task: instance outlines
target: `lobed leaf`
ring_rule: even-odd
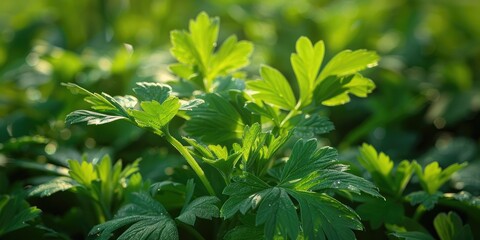
[[[112,236],[114,232],[125,229],[118,239],[157,239],[161,240],[166,239],[178,239],[178,232],[175,223],[163,206],[149,195],[149,194],[141,192],[131,194],[130,203],[121,208],[113,219],[101,224],[94,226],[88,235],[93,239],[106,240]]]
[[[162,128],[168,124],[175,116],[181,106],[178,98],[171,96],[161,103],[154,100],[141,102],[142,111],[136,110],[132,110],[131,113],[136,123],[141,127],[151,128],[156,133],[161,135],[163,131]]]
[[[324,80],[327,76],[345,76],[357,73],[357,72],[366,68],[370,68],[376,66],[380,57],[373,51],[369,51],[362,49],[357,51],[346,50],[341,52],[336,55],[326,64],[317,80],[317,84]]]
[[[217,144],[234,141],[242,136],[244,125],[238,112],[234,106],[225,97],[218,94],[207,94],[201,98],[206,102],[186,113],[192,118],[186,123],[185,130],[190,134],[206,143],[213,143]]]
[[[0,237],[5,234],[12,231],[23,228],[28,226],[27,222],[32,220],[36,218],[41,214],[41,210],[36,207],[30,207],[27,202],[18,196],[12,196],[4,195],[0,197]]]
[[[453,164],[443,170],[439,166],[438,162],[432,162],[425,167],[422,172],[421,166],[419,165],[416,166],[415,171],[419,179],[423,189],[430,194],[434,194],[444,183],[448,181],[455,172],[467,166],[467,163],[458,164],[458,163]]]
[[[217,197],[213,196],[205,196],[199,197],[191,201],[194,191],[195,183],[194,185],[193,178],[187,181],[186,187],[185,198],[185,202],[180,214],[176,219],[180,221],[193,226],[195,223],[196,218],[211,219],[214,217],[219,217],[219,210],[216,205],[221,201]]]
[[[267,66],[262,66],[260,70],[260,74],[263,80],[251,81],[247,82],[247,86],[249,90],[253,91],[252,96],[259,101],[264,101],[264,102],[278,107],[286,110],[290,110],[294,109],[296,104],[296,100],[292,90],[288,82],[284,76],[277,70],[271,67]]]
[[[473,235],[469,225],[463,225],[461,218],[457,214],[453,212],[449,212],[448,215],[444,213],[441,213],[436,216],[433,223],[436,230],[441,240],[452,240],[459,239],[470,240],[474,240]]]
[[[28,195],[30,197],[35,196],[44,197],[49,196],[57,192],[61,191],[65,191],[70,189],[76,186],[78,186],[78,183],[72,179],[67,177],[58,177],[56,178],[51,180],[43,184],[36,186],[29,190]]]
[[[303,106],[308,105],[311,101],[313,90],[315,86],[315,81],[318,75],[318,73],[324,57],[325,49],[323,41],[319,41],[313,45],[309,39],[305,37],[302,37],[297,40],[296,45],[296,53],[292,53],[290,60],[299,86],[300,94],[300,100]]]

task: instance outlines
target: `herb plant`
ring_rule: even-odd
[[[227,37],[222,43],[218,43],[219,21],[203,12],[190,22],[188,31],[171,31],[170,38],[172,46],[170,52],[178,62],[170,65],[168,69],[178,78],[169,82],[137,82],[130,95],[112,96],[107,93],[94,93],[74,83],[63,84],[74,94],[82,95],[92,109],[74,111],[66,117],[67,125],[82,123],[89,125],[101,125],[121,120],[156,134],[177,151],[188,165],[186,169],[176,169],[186,180],[176,182],[174,178],[152,183],[139,172],[140,159],[123,167],[121,160],[114,163],[108,155],[94,161],[88,161],[86,157],[80,160],[69,160],[54,179],[29,189],[27,197],[47,197],[64,191],[73,193],[84,206],[90,239],[177,239],[184,237],[205,239],[354,239],[359,232],[365,229],[364,222],[373,230],[383,227],[392,237],[412,239],[419,236],[429,240],[432,236],[419,224],[411,224],[441,201],[453,200],[457,204],[478,210],[477,199],[459,200],[459,194],[441,192],[441,188],[455,172],[463,168],[466,164],[454,164],[442,170],[435,161],[424,168],[414,161],[402,161],[395,167],[389,157],[366,144],[360,149],[359,164],[370,174],[372,182],[349,172],[349,165],[340,161],[337,150],[320,142],[317,137],[336,129],[328,116],[328,108],[348,103],[351,96],[365,97],[373,91],[375,83],[360,72],[377,65],[379,57],[375,52],[366,50],[344,50],[325,61],[325,45],[323,41],[312,42],[308,37],[299,37],[290,58],[294,79],[290,79],[272,66],[260,65],[259,75],[252,80],[248,73],[241,70],[249,65],[253,46],[250,42],[238,40],[236,36]],[[437,214],[434,221],[436,232],[443,240],[471,236],[471,232],[455,212]],[[6,204],[13,204],[21,219],[11,224],[0,220],[0,234],[19,228],[40,214],[40,210],[14,198],[3,196],[0,202],[1,217],[13,215],[4,213]],[[404,193],[415,172],[422,190]],[[408,217],[403,211],[405,203],[417,206],[413,217]],[[209,221],[207,229],[200,229],[199,224]]]

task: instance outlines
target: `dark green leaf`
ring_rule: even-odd
[[[224,239],[227,240],[246,240],[259,239],[263,239],[264,237],[263,231],[262,229],[258,227],[241,225],[237,226],[225,234]]]
[[[21,198],[17,196],[12,196],[4,195],[0,197],[0,236],[12,231],[28,226],[27,222],[32,220],[36,218],[41,214],[41,210],[35,207],[30,207],[26,201]]]
[[[130,200],[131,202],[121,208],[113,219],[101,224],[94,226],[92,230],[90,231],[89,236],[95,239],[107,240],[111,237],[113,233],[121,229],[125,229],[118,239],[128,240],[129,239],[156,239],[160,240],[167,239],[178,239],[178,232],[174,220],[170,218],[169,214],[162,205],[146,193],[132,193]]]
[[[192,135],[199,138],[206,143],[213,143],[218,144],[238,140],[242,135],[244,125],[239,114],[235,108],[225,97],[218,94],[208,94],[201,98],[206,102],[198,107],[186,113],[192,118],[187,122],[185,130]]]
[[[140,101],[158,101],[156,102],[162,103],[170,96],[171,90],[172,90],[170,86],[165,84],[160,83],[148,82],[140,82],[136,83],[137,87],[133,88],[133,89]]]
[[[193,195],[194,187],[193,180],[190,179],[187,183],[186,192],[186,197],[184,206],[180,214],[176,219],[185,223],[194,226],[196,218],[211,219],[214,217],[219,217],[219,209],[216,205],[221,201],[217,197],[213,196],[205,196],[199,197],[190,202]]]
[[[391,235],[401,239],[410,240],[434,240],[434,238],[428,234],[423,232],[397,232],[395,233],[391,233]]]
[[[437,192],[433,194],[430,194],[424,191],[417,191],[419,192],[414,192],[407,195],[406,198],[413,205],[422,204],[427,210],[431,210],[435,205],[438,201],[439,198],[443,196],[441,192]]]
[[[321,194],[299,191],[287,190],[289,194],[297,200],[300,208],[302,226],[304,237],[311,239],[355,239],[355,236],[352,230],[362,230],[363,228],[358,216],[354,211],[345,205],[331,197],[325,194]]]
[[[436,216],[434,220],[434,226],[441,240],[454,240],[458,239],[467,240],[472,240],[474,239],[469,225],[463,225],[461,218],[457,214],[453,212],[449,212],[448,215],[444,213],[441,213]]]
[[[404,208],[402,204],[388,199],[385,201],[381,199],[376,198],[368,201],[369,202],[364,203],[357,207],[356,211],[364,221],[369,221],[372,229],[377,229],[385,223],[390,224],[400,224],[404,217]]]

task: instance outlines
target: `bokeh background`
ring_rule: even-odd
[[[167,171],[158,170],[179,164],[178,157],[168,149],[158,137],[122,122],[101,126],[65,126],[64,120],[67,113],[87,106],[78,96],[73,95],[60,83],[73,82],[95,92],[105,91],[112,95],[131,94],[131,88],[137,81],[165,81],[173,78],[167,66],[174,61],[169,52],[169,32],[174,29],[186,29],[189,21],[202,11],[221,18],[220,41],[235,33],[240,39],[253,41],[255,47],[251,64],[246,70],[250,79],[256,78],[260,64],[272,65],[292,80],[294,75],[289,60],[297,39],[301,36],[308,36],[313,41],[324,40],[326,45],[326,58],[330,58],[343,49],[367,49],[377,51],[381,58],[380,65],[365,72],[377,85],[376,91],[365,99],[354,98],[348,105],[330,108],[330,116],[336,127],[335,132],[323,137],[325,142],[339,149],[345,162],[353,158],[357,148],[363,142],[370,143],[396,160],[415,159],[424,164],[437,160],[444,167],[456,162],[469,162],[469,166],[454,177],[451,185],[452,189],[467,190],[476,195],[480,193],[480,1],[472,0],[315,0],[209,0],[94,0],[72,1],[44,0],[2,0],[0,4],[0,194],[9,193],[22,186],[39,181],[34,170],[25,171],[23,167],[47,163],[64,163],[67,158],[78,158],[86,152],[90,159],[108,153],[127,162],[142,156],[141,170],[144,176],[157,180],[164,179]]]

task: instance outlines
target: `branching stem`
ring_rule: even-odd
[[[166,140],[182,155],[200,179],[210,195],[215,196],[216,196],[215,192],[212,187],[203,170],[196,161],[185,146],[184,146],[175,138],[170,134],[168,130],[168,126],[164,130],[163,132],[165,135]]]

